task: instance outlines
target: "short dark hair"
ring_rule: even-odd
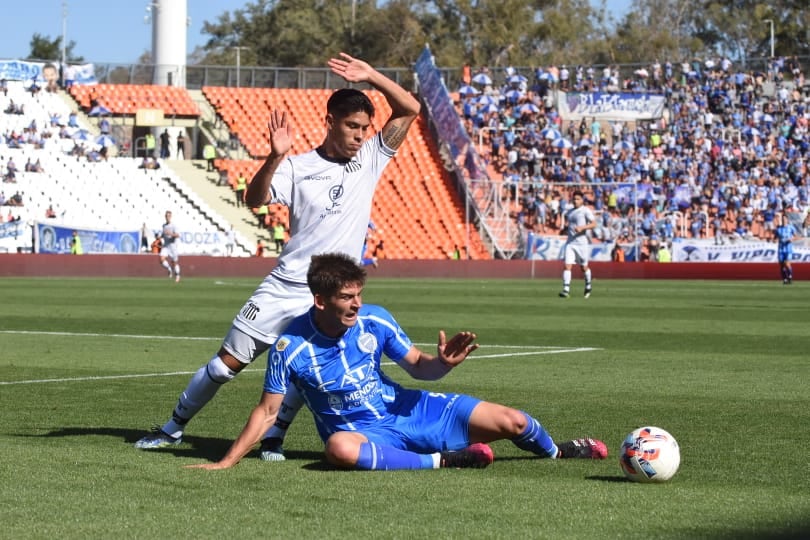
[[[315,295],[332,296],[338,293],[346,284],[355,284],[364,285],[367,277],[366,271],[353,259],[345,254],[335,253],[326,253],[328,254],[313,255],[307,275],[307,283],[311,292]]]
[[[581,190],[577,190],[573,192],[572,198],[578,196],[584,199],[584,194]]]
[[[375,111],[373,104],[366,94],[358,90],[350,88],[344,88],[336,91],[331,95],[327,102],[327,112],[336,118],[343,118],[357,112],[365,112],[372,119]]]

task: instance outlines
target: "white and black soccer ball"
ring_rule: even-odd
[[[637,428],[625,438],[622,444],[619,459],[621,468],[626,477],[633,481],[647,483],[668,481],[674,476],[680,466],[680,452],[678,443],[672,435],[663,429],[652,426]]]

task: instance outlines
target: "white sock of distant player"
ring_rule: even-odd
[[[170,274],[172,270],[170,264],[167,260],[163,260],[165,261],[161,261],[161,264]]]
[[[290,385],[288,388],[278,413],[276,421],[266,433],[262,439],[273,438],[284,439],[288,429],[298,412],[304,404],[304,401],[297,389],[294,385]]]
[[[175,264],[174,268],[174,272],[176,276],[179,276],[180,274],[180,268],[179,264]]]
[[[225,365],[219,356],[214,356],[208,363],[200,368],[192,377],[187,387],[182,393],[173,412],[172,417],[161,429],[165,433],[176,438],[182,435],[186,424],[212,399],[223,384],[233,379],[236,373]]]
[[[584,271],[585,287],[587,288],[591,288],[592,275],[591,272],[590,268],[589,268]]]
[[[570,270],[564,270],[563,275],[563,290],[567,292],[570,288],[572,273]]]

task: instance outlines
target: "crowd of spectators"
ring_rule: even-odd
[[[580,66],[570,70],[566,66],[536,69],[531,79],[507,67],[500,81],[493,81],[485,68],[467,77],[459,91],[458,109],[467,130],[489,168],[491,180],[503,180],[504,198],[512,202],[515,217],[522,226],[539,233],[558,234],[571,190],[565,184],[595,183],[588,191],[589,202],[601,217],[597,238],[635,243],[637,235],[652,245],[680,237],[713,238],[717,243],[741,239],[773,240],[774,219],[783,212],[799,225],[807,226],[808,178],[810,100],[801,67],[796,59],[775,58],[764,72],[737,70],[727,58],[673,64],[669,62],[635,70],[623,79],[614,65],[599,70]],[[643,91],[665,96],[665,116],[654,121],[620,122],[587,118],[565,123],[554,106],[555,89],[571,91]]]

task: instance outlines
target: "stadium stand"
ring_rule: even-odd
[[[0,106],[4,111],[12,102],[23,107],[24,114],[16,115],[4,114],[2,120],[3,143],[0,147],[0,159],[4,164],[10,159],[19,164],[40,161],[43,172],[19,171],[15,183],[4,183],[24,196],[24,205],[13,208],[14,216],[26,222],[42,221],[49,207],[57,214],[50,222],[68,227],[117,230],[139,230],[144,222],[153,232],[161,228],[164,210],[172,209],[176,222],[186,230],[202,235],[228,230],[230,224],[167,166],[150,170],[138,168],[142,161],[129,157],[100,157],[95,161],[87,158],[101,146],[95,142],[99,134],[96,126],[79,117],[77,128],[66,129],[66,120],[75,106],[58,94],[40,93],[32,97],[19,81],[9,81],[8,96],[0,95]],[[253,241],[240,234],[237,240],[243,255],[249,254]]]
[[[766,73],[736,72],[732,66],[717,61],[709,66],[658,64],[622,79],[608,65],[601,73],[582,67],[569,74],[568,90],[635,90],[665,93],[670,114],[664,122],[595,123],[590,118],[580,124],[562,122],[546,92],[559,86],[559,71],[538,69],[516,85],[508,71],[485,87],[452,94],[458,113],[486,166],[488,178],[465,179],[490,238],[519,253],[520,238],[530,231],[558,235],[561,214],[574,183],[596,182],[585,191],[600,216],[603,239],[627,241],[659,235],[669,239],[682,237],[771,239],[773,213],[807,214],[810,100],[801,70],[776,60]],[[140,227],[143,215],[168,204],[188,205],[188,223],[221,231],[230,225],[213,200],[164,161],[159,171],[141,171],[133,158],[109,156],[95,163],[73,154],[77,146],[92,146],[98,132],[87,116],[99,107],[112,117],[133,115],[138,108],[159,108],[175,118],[197,119],[221,127],[202,135],[223,150],[214,165],[228,178],[219,198],[233,203],[233,190],[239,173],[250,179],[269,150],[266,123],[273,108],[288,110],[297,137],[292,152],[303,152],[322,142],[324,107],[330,90],[306,89],[202,87],[201,99],[182,88],[146,85],[71,86],[68,94],[28,93],[18,81],[10,81],[8,97],[1,96],[3,140],[0,149],[3,165],[11,156],[20,168],[29,158],[41,161],[45,173],[18,173],[17,185],[8,183],[5,198],[18,188],[25,193],[25,206],[15,211],[37,219],[51,205],[66,219],[73,213],[105,226]],[[375,196],[372,218],[388,258],[447,258],[455,246],[468,246],[470,259],[491,259],[492,247],[485,245],[477,228],[468,226],[464,203],[455,186],[453,165],[434,140],[426,120],[420,117],[384,175]],[[379,130],[390,111],[379,92],[368,92],[378,110],[372,129]],[[628,194],[616,185],[633,181],[645,191],[637,208],[627,204]],[[256,234],[276,220],[287,221],[285,209],[271,204]],[[80,127],[64,129],[65,119],[78,108]],[[244,209],[244,222],[259,223],[254,210]],[[240,239],[249,254],[256,239],[244,237]],[[558,139],[567,139],[571,148],[557,148]],[[88,206],[65,208],[78,198]],[[558,132],[552,139],[543,133],[548,127]],[[516,140],[499,140],[512,132]],[[154,207],[139,204],[152,198]]]
[[[25,195],[25,206],[15,209],[18,218],[29,221],[42,219],[49,207],[57,213],[54,221],[66,226],[126,230],[139,229],[144,221],[155,231],[160,225],[164,209],[172,207],[177,224],[202,233],[229,230],[230,224],[187,182],[172,170],[172,162],[159,160],[159,170],[139,169],[140,159],[111,155],[96,162],[88,161],[86,154],[97,150],[98,127],[86,116],[97,107],[105,107],[103,114],[112,117],[132,115],[138,108],[161,108],[179,116],[193,116],[202,113],[185,89],[145,85],[117,85],[71,86],[69,93],[28,95],[20,82],[11,81],[8,97],[0,101],[4,110],[12,100],[23,107],[25,115],[3,115],[4,142],[27,129],[35,121],[44,137],[41,145],[22,143],[19,149],[0,144],[4,164],[9,157],[23,165],[30,157],[43,163],[44,173],[21,173],[17,186]],[[466,227],[463,205],[453,189],[423,120],[419,120],[380,183],[371,217],[376,226],[374,241],[384,240],[386,258],[448,258],[455,246],[470,246],[468,256],[473,259],[491,258],[476,229]],[[265,122],[271,109],[278,106],[290,112],[298,138],[292,151],[303,152],[322,142],[324,106],[330,90],[264,89],[204,87],[203,94],[232,135],[246,148],[251,160],[216,159],[217,168],[228,171],[228,191],[233,189],[238,172],[242,171],[249,179],[261,164],[260,158],[269,151]],[[390,112],[381,94],[369,92],[378,111],[372,127],[378,131]],[[288,222],[287,209],[272,204],[265,228],[275,219]],[[243,256],[250,253],[256,240],[242,236],[238,240]],[[77,128],[65,128],[66,120],[77,107],[80,111]]]
[[[200,115],[200,111],[185,88],[159,85],[111,84],[99,84],[95,85],[73,85],[68,88],[71,95],[81,107],[85,113],[91,113],[94,106],[106,107],[111,115],[133,115],[140,109],[160,109],[164,111],[164,115],[170,117],[196,117]]]
[[[716,242],[738,239],[772,240],[773,214],[788,213],[799,224],[808,211],[808,182],[806,159],[810,146],[808,131],[810,96],[800,64],[793,59],[773,58],[766,73],[736,70],[728,60],[707,58],[705,62],[652,64],[649,69],[638,69],[622,78],[617,67],[607,65],[600,72],[580,65],[562,85],[557,68],[540,68],[522,78],[512,70],[493,76],[493,84],[465,86],[452,95],[457,111],[487,168],[488,181],[501,187],[501,198],[509,208],[510,214],[524,230],[554,234],[559,230],[558,209],[570,198],[571,184],[586,182],[594,183],[584,191],[602,218],[604,238],[634,241],[636,235],[645,242],[656,236],[667,238],[714,238]],[[562,122],[551,93],[562,86],[574,91],[653,92],[666,97],[668,115],[658,121],[620,122],[585,118],[580,122]],[[627,203],[627,183],[635,183],[641,189],[638,209]],[[479,201],[491,196],[490,189],[473,190]],[[641,226],[637,232],[632,225],[636,209]]]

